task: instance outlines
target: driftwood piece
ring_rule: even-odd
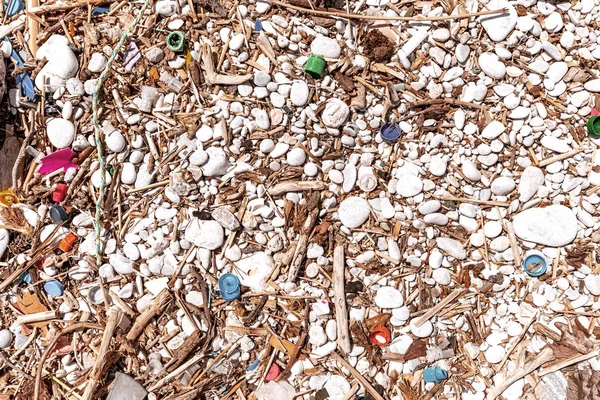
[[[166,289],[165,289],[159,293],[150,307],[137,317],[132,327],[126,337],[127,340],[132,341],[136,340],[150,321],[156,316],[161,313],[171,304],[173,297],[171,293]]]
[[[369,393],[373,399],[378,400],[384,400],[384,398],[378,393],[370,382],[360,373],[342,357],[336,352],[332,352],[331,355],[341,364],[347,369],[348,369],[353,376],[362,384]]]
[[[288,281],[293,282],[296,278],[306,255],[306,250],[308,246],[309,242],[310,233],[317,219],[319,211],[319,207],[316,207],[309,212],[305,222],[302,226],[299,239],[298,239],[296,248],[288,274]]]
[[[20,150],[22,141],[15,136],[8,136],[5,141],[0,152],[0,190],[6,190],[12,186],[12,171]]]
[[[345,280],[344,276],[345,262],[344,247],[340,245],[335,248],[333,256],[333,284],[335,300],[334,300],[337,331],[337,341],[339,348],[344,352],[348,354],[351,350],[350,336],[349,331],[348,316],[344,286]]]
[[[108,366],[109,361],[111,358],[107,356],[110,347],[110,343],[120,319],[122,315],[122,311],[117,308],[112,308],[109,312],[101,343],[100,349],[93,368],[86,385],[85,391],[82,397],[83,400],[91,400],[99,385],[102,377]]]
[[[506,378],[504,382],[490,391],[485,400],[494,400],[499,396],[509,387],[515,382],[531,373],[547,362],[551,361],[554,357],[552,349],[546,347],[532,360],[522,368],[517,370],[517,372],[511,376]]]
[[[276,196],[290,192],[295,192],[313,190],[322,190],[327,187],[326,183],[321,181],[290,181],[277,184],[267,190],[267,193],[272,196]]]
[[[205,72],[205,77],[207,82],[212,85],[239,85],[244,83],[251,79],[254,76],[250,74],[244,75],[228,75],[218,74],[214,69],[214,62],[212,56],[212,51],[206,45],[203,50],[203,65]]]

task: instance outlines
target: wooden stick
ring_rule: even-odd
[[[311,231],[318,217],[319,211],[319,207],[316,207],[309,212],[305,221],[302,227],[293,258],[288,273],[288,281],[293,282],[296,278],[306,255],[306,250],[308,246]]]
[[[333,257],[333,280],[335,313],[337,329],[337,342],[340,349],[346,354],[351,351],[351,344],[350,339],[347,308],[345,291],[344,289],[345,279],[344,275],[345,263],[344,246],[340,245],[335,247]]]
[[[422,325],[438,313],[453,301],[466,293],[464,290],[456,290],[446,297],[435,306],[431,308],[424,314],[415,321],[415,325],[418,327],[422,326]]]
[[[38,6],[28,9],[28,12],[34,14],[41,14],[49,12],[59,11],[64,10],[69,10],[75,8],[87,6],[88,4],[93,5],[99,5],[112,2],[109,0],[89,0],[85,1],[83,0],[79,0],[74,3],[70,4],[57,4]]]
[[[511,353],[515,350],[517,346],[521,341],[529,329],[529,328],[537,318],[537,311],[530,319],[527,323],[523,328],[516,340],[513,343],[506,353],[502,361],[499,365],[498,369],[499,371],[503,370],[503,366],[507,361]]]
[[[469,203],[486,205],[493,206],[507,207],[511,204],[507,202],[481,200],[465,198],[453,197],[445,197],[441,199],[443,200],[461,202],[465,202]]]
[[[15,322],[19,324],[28,324],[38,322],[42,322],[51,320],[57,318],[57,311],[44,311],[39,313],[23,315],[18,317]]]
[[[171,302],[173,297],[172,296],[168,289],[163,289],[157,296],[150,307],[137,317],[132,327],[126,337],[127,340],[132,341],[136,340],[150,321],[152,319],[157,315],[164,311]]]
[[[363,385],[366,390],[370,393],[374,400],[385,400],[375,389],[368,380],[351,365],[342,357],[338,353],[334,351],[330,355],[334,358],[347,369],[348,369],[353,376]]]
[[[269,2],[273,4],[303,12],[318,15],[335,16],[335,17],[365,20],[384,20],[407,21],[436,21],[453,20],[467,18],[477,16],[501,14],[507,12],[507,9],[493,10],[470,13],[467,14],[429,17],[421,17],[417,16],[413,17],[393,16],[374,16],[359,14],[344,13],[309,9],[284,3],[277,0],[270,0]]]
[[[287,181],[275,185],[267,190],[268,194],[272,196],[277,196],[289,192],[293,192],[313,190],[324,190],[327,186],[325,182],[317,181]]]
[[[557,155],[540,161],[539,163],[539,167],[543,167],[558,161],[562,161],[563,160],[571,157],[577,154],[578,154],[584,150],[583,148],[580,148],[573,150],[566,153]]]
[[[555,372],[561,369],[579,362],[587,360],[591,358],[596,357],[600,354],[600,350],[595,350],[590,353],[573,357],[570,358],[559,363],[540,370],[539,375],[542,376],[546,375],[550,373]]]
[[[40,389],[42,377],[43,364],[58,341],[62,335],[64,335],[83,329],[95,329],[102,330],[103,328],[101,325],[92,323],[84,322],[79,322],[65,328],[61,331],[53,338],[37,363],[36,375],[35,377],[34,400],[39,400]]]
[[[126,194],[130,194],[150,189],[153,189],[159,187],[165,186],[169,184],[169,180],[165,180],[163,181],[150,184],[143,187],[131,189],[126,192]]]
[[[107,322],[104,331],[100,349],[90,376],[88,378],[84,394],[83,395],[83,400],[91,400],[100,383],[100,380],[104,372],[108,366],[109,357],[106,357],[110,347],[110,343],[114,333],[122,314],[121,310],[117,308],[113,308],[109,310]]]
[[[546,347],[532,360],[522,368],[518,369],[516,373],[509,377],[500,385],[491,390],[485,400],[494,400],[504,392],[511,385],[518,380],[526,376],[537,369],[543,364],[554,359],[553,351],[548,347]]]
[[[514,229],[513,225],[511,221],[506,221],[506,227],[507,235],[509,239],[516,265],[520,266],[522,262],[520,251],[514,230]]]

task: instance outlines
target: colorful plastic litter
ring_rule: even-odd
[[[385,346],[390,343],[391,337],[391,333],[386,327],[382,326],[375,326],[371,331],[369,338],[372,344],[379,346]]]
[[[387,142],[395,142],[399,139],[401,132],[401,128],[397,123],[391,122],[387,122],[382,126],[380,130],[380,134],[383,140]]]
[[[316,79],[320,78],[324,75],[326,68],[327,63],[323,57],[312,54],[308,59],[305,65],[304,71]]]
[[[265,377],[265,381],[271,381],[276,379],[281,373],[281,368],[275,363],[273,363],[269,369]]]
[[[5,190],[0,192],[0,204],[5,205],[3,206],[9,207],[20,202],[18,198],[12,191],[8,190]]]
[[[448,378],[448,373],[443,369],[439,367],[427,367],[423,372],[423,378],[425,382],[439,383]]]
[[[34,85],[32,79],[28,73],[25,72],[18,75],[15,79],[16,83],[21,89],[22,95],[32,100],[34,99],[35,95]],[[11,56],[20,68],[24,65],[24,61],[14,49],[11,51]],[[4,37],[4,41],[9,41],[8,37]]]
[[[52,195],[52,201],[56,203],[58,203],[62,202],[65,198],[67,193],[67,189],[68,189],[67,185],[60,183],[59,185],[58,183]]]
[[[594,116],[590,117],[587,123],[587,127],[588,133],[594,136],[600,136],[600,116]]]
[[[523,268],[528,275],[533,277],[537,277],[542,276],[546,272],[547,268],[547,261],[544,255],[540,251],[532,250],[526,253],[523,263]]]
[[[123,62],[126,64],[125,69],[127,71],[131,71],[135,65],[141,58],[141,53],[135,42],[132,41],[128,50],[124,54],[123,58]]]
[[[19,0],[5,0],[4,3],[4,9],[8,17],[11,17],[15,15],[26,8],[23,2]]]
[[[74,152],[69,148],[66,148],[50,154],[40,159],[42,165],[38,171],[41,174],[46,175],[61,169],[66,172],[70,168],[76,168],[79,166],[71,161],[78,154]]]
[[[183,32],[179,31],[173,31],[168,35],[166,40],[166,44],[169,49],[174,52],[182,52],[185,46],[185,36]]]
[[[227,301],[232,301],[236,299],[241,296],[240,282],[237,276],[230,274],[224,274],[219,278],[218,282],[219,290],[220,288],[222,298]]]
[[[48,280],[43,286],[43,287],[47,294],[48,294],[54,297],[58,297],[62,295],[64,293],[64,289],[62,285],[59,281],[55,280]]]

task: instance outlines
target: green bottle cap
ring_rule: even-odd
[[[588,131],[591,135],[600,137],[600,116],[594,116],[590,117],[587,123],[587,127]]]
[[[168,35],[166,40],[167,48],[174,52],[182,52],[185,46],[184,33],[180,31],[173,31]]]
[[[320,78],[324,75],[326,68],[327,63],[323,57],[312,54],[308,59],[305,65],[304,71],[310,75],[314,78]]]

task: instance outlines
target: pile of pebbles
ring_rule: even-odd
[[[1,49],[8,66],[13,48],[22,56],[35,85],[36,99],[26,99],[9,77],[4,118],[23,138],[20,174],[7,187],[21,202],[0,209],[3,311],[0,347],[5,363],[3,393],[53,394],[61,398],[88,398],[125,392],[129,398],[227,398],[268,400],[437,398],[475,400],[503,397],[507,399],[585,397],[582,387],[600,371],[597,323],[600,291],[599,230],[600,141],[586,132],[586,122],[600,107],[600,3],[596,0],[566,2],[520,1],[443,2],[351,1],[342,6],[369,19],[340,17],[346,8],[325,16],[311,11],[312,4],[253,1],[209,3],[178,0],[160,0],[151,4],[117,56],[100,91],[99,132],[94,131],[92,100],[118,39],[141,10],[141,4],[123,1],[98,12],[75,6],[39,8],[36,14],[57,25],[40,26],[39,48],[26,47],[32,23],[19,13],[2,27],[8,36]],[[61,150],[78,154],[77,166],[40,174],[42,159]],[[321,56],[328,63],[326,76],[317,79],[303,72],[310,55]],[[392,56],[379,61],[363,43],[374,31]],[[218,281],[226,273],[238,277],[242,294],[229,300]],[[185,51],[168,49],[165,37],[173,31],[184,32]],[[380,129],[390,121],[402,132],[398,141],[384,141]],[[423,371],[436,366],[447,372],[447,379],[425,382]],[[377,343],[368,336],[375,326],[389,329],[389,341]],[[536,276],[523,267],[532,255],[547,269]],[[106,173],[103,180],[94,133],[101,134]],[[105,367],[97,360],[110,350],[116,355]],[[106,193],[97,218],[95,206],[101,188]],[[462,14],[496,10],[490,14],[457,19]],[[26,295],[35,297],[36,308],[24,307]],[[77,239],[72,248],[62,246],[69,234]],[[67,185],[66,196],[54,198],[60,185]],[[336,247],[343,248],[341,259],[333,256]],[[58,205],[66,215],[54,218]],[[98,255],[96,222],[101,244]]]

